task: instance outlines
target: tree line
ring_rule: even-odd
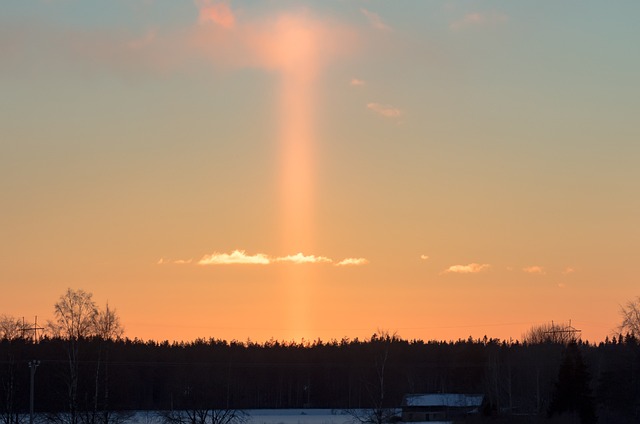
[[[329,408],[352,411],[369,410],[364,422],[378,423],[392,420],[392,414],[385,413],[400,406],[404,395],[410,393],[462,393],[485,394],[483,414],[489,418],[521,416],[543,420],[575,415],[583,422],[637,422],[640,418],[640,342],[631,332],[594,344],[575,338],[556,340],[556,336],[567,332],[534,329],[520,341],[510,342],[489,338],[448,341],[405,340],[395,334],[379,332],[366,339],[348,339],[299,343],[273,340],[263,343],[228,341],[213,338],[174,343],[122,338],[122,328],[114,309],[97,307],[88,292],[69,290],[56,302],[54,320],[47,322],[47,335],[36,341],[23,333],[2,331],[0,343],[0,420],[5,424],[21,424],[30,407],[30,362],[40,361],[35,375],[34,408],[40,419],[67,424],[117,423],[126,420],[132,410],[163,411],[163,420],[169,424],[224,424],[243,419],[240,410],[270,408]]]

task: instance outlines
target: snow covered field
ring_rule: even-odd
[[[274,410],[250,410],[246,411],[249,415],[249,420],[247,424],[349,424],[353,422],[353,418],[349,415],[344,414],[342,410],[320,409],[276,409]]]
[[[322,409],[257,409],[253,410],[246,410],[248,417],[246,424],[353,424],[353,418],[342,410]],[[161,420],[155,412],[145,411],[136,413],[129,422],[139,424],[160,424]]]

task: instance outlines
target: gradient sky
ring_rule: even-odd
[[[516,340],[533,324],[570,321],[591,341],[603,340],[619,323],[619,305],[639,295],[637,265],[640,252],[640,34],[638,1],[384,1],[36,0],[2,2],[0,15],[0,313],[44,321],[52,315],[54,302],[69,287],[91,291],[97,302],[117,308],[129,338],[181,340],[212,337],[237,340],[367,338],[378,329],[397,331],[403,338],[450,339],[485,336]]]

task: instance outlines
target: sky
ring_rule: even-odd
[[[98,305],[116,308],[128,338],[186,341],[204,337],[243,341],[367,338],[381,329],[408,339],[519,338],[533,325],[570,321],[590,341],[604,340],[620,322],[619,306],[638,296],[637,256],[640,252],[640,52],[639,1],[524,2],[502,1],[263,0],[35,0],[2,3],[0,16],[0,313],[43,323],[53,315],[53,305],[68,287],[92,292]]]

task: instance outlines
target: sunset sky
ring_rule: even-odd
[[[129,338],[181,340],[211,337],[244,341],[367,338],[381,328],[407,339],[518,338],[533,324],[570,321],[589,341],[603,340],[620,323],[619,306],[640,294],[638,271],[640,246],[640,1],[565,1],[559,2],[380,0],[255,1],[243,0],[37,0],[2,2],[0,14],[0,313],[42,322],[52,317],[54,303],[68,287],[92,292],[98,304],[116,307]]]

